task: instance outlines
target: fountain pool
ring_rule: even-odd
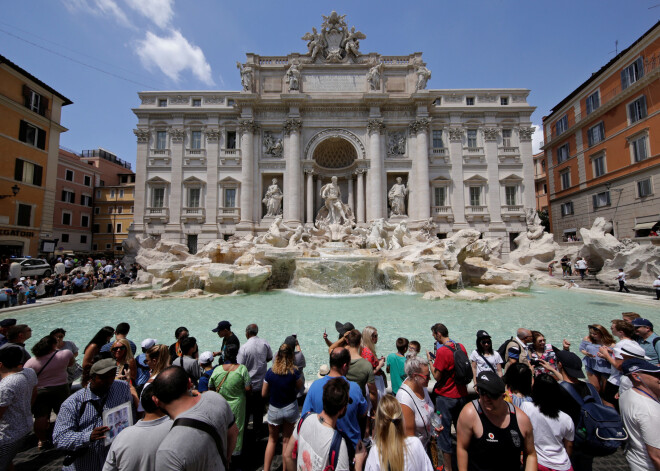
[[[425,301],[418,295],[384,293],[355,296],[309,296],[286,291],[272,291],[258,294],[195,299],[161,299],[138,301],[127,298],[107,298],[26,309],[11,313],[21,323],[30,324],[34,335],[27,343],[28,348],[57,326],[67,329],[67,339],[73,341],[82,349],[100,327],[126,321],[131,323],[130,339],[138,344],[146,337],[156,338],[160,343],[171,344],[175,328],[185,325],[198,340],[201,350],[219,350],[220,340],[211,330],[220,320],[227,319],[233,324],[233,330],[243,342],[245,325],[254,322],[259,325],[261,337],[265,338],[275,350],[288,334],[296,333],[307,360],[306,376],[308,380],[315,378],[320,365],[329,361],[322,337],[325,328],[331,339],[336,339],[335,321],[352,322],[360,329],[367,325],[374,325],[379,330],[378,355],[386,355],[395,351],[395,339],[400,336],[420,341],[424,350],[432,347],[431,325],[440,321],[447,326],[452,338],[464,344],[469,352],[474,348],[476,330],[484,328],[491,334],[496,348],[522,326],[541,331],[550,342],[560,345],[564,337],[573,344],[572,350],[576,352],[581,338],[587,334],[587,324],[600,323],[608,327],[612,319],[619,319],[623,311],[635,311],[660,326],[660,311],[657,307],[638,304],[609,294],[550,288],[535,288],[528,292],[528,297],[506,298],[485,303],[453,300]]]

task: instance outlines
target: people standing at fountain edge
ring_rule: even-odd
[[[376,328],[372,326],[366,326],[362,332],[361,356],[367,360],[370,363],[374,370],[374,378],[379,398],[386,394],[387,382],[386,374],[381,370],[385,364],[385,357],[383,356],[377,359],[376,346],[378,339],[378,332]]]
[[[16,319],[12,319],[8,318],[9,319],[3,319],[0,323],[0,347],[8,342],[7,336],[10,327],[16,326]]]
[[[270,346],[267,341],[258,336],[258,326],[255,324],[250,324],[246,327],[245,334],[247,340],[245,344],[240,347],[237,358],[238,363],[246,366],[251,380],[251,390],[246,393],[246,402],[245,431],[252,415],[253,431],[252,440],[255,441],[262,436],[263,419],[265,402],[262,393],[263,380],[268,368],[266,364],[273,359],[273,354]]]
[[[170,358],[170,362],[172,362],[181,355],[180,343],[182,339],[189,336],[189,331],[186,327],[180,326],[175,331],[175,336],[176,342],[169,346],[169,350]]]
[[[553,277],[554,276],[553,273],[554,267],[557,262],[557,261],[554,260],[550,262],[548,266],[548,272],[549,276]]]
[[[660,415],[660,367],[640,359],[628,359],[622,363],[622,373],[627,376],[633,384],[632,388],[622,393],[620,399],[621,415],[629,437],[626,458],[632,471],[660,470],[660,430],[657,420]]]
[[[518,407],[523,403],[532,401],[531,395],[533,380],[533,372],[529,366],[521,363],[517,363],[508,368],[504,375],[503,380],[507,390],[505,400]]]
[[[345,337],[346,343],[346,347],[350,354],[351,359],[348,371],[345,375],[349,381],[353,381],[358,384],[368,400],[372,409],[376,406],[378,399],[378,393],[375,381],[375,377],[373,368],[371,364],[361,356],[362,335],[358,330],[354,329],[346,333]]]
[[[346,377],[351,360],[351,356],[348,350],[342,347],[336,347],[329,355],[329,363],[330,369],[329,373],[313,382],[309,387],[301,412],[303,416],[309,411],[319,414],[323,411],[324,405],[323,398],[325,385],[334,378],[342,378],[349,386],[349,398],[346,413],[337,419],[337,427],[346,433],[350,440],[353,447],[358,445],[365,429],[365,421],[368,410],[368,404],[358,384],[353,381],[349,381]]]
[[[86,387],[89,380],[90,370],[94,362],[95,357],[99,355],[101,347],[111,340],[115,330],[109,326],[105,326],[98,331],[86,346],[84,350],[82,365],[82,372],[81,387]]]
[[[607,360],[598,356],[599,350],[602,345],[611,348],[615,345],[615,341],[605,327],[599,324],[593,324],[588,326],[589,334],[584,337],[579,347],[579,351],[584,355],[583,361],[589,382],[595,387],[599,394],[604,393],[605,384],[611,372],[611,366]]]
[[[626,293],[630,293],[629,289],[626,286],[626,275],[623,269],[624,268],[619,268],[617,276],[615,278],[618,282],[619,286],[619,290],[617,291],[622,292],[624,289]]]
[[[21,349],[23,353],[23,360],[21,364],[25,364],[31,357],[25,348],[25,342],[31,338],[32,334],[32,329],[28,325],[22,324],[16,325],[9,328],[7,335],[8,342],[1,346],[0,349],[5,348],[11,345],[15,345]]]
[[[505,352],[504,361],[504,370],[506,371],[511,364],[520,363],[530,366],[529,348],[528,346],[532,341],[532,334],[530,330],[525,328],[519,328],[517,331],[516,336],[511,338],[506,345],[504,352]]]
[[[464,346],[450,339],[447,327],[440,322],[431,327],[433,337],[440,346],[433,356],[427,352],[428,358],[431,365],[430,370],[436,381],[434,389],[436,411],[442,415],[442,423],[443,429],[438,435],[437,440],[438,448],[443,454],[443,461],[446,471],[453,471],[452,459],[454,452],[451,439],[451,428],[452,422],[456,425],[460,413],[467,401],[468,394],[466,385],[456,381],[456,368],[454,352],[458,349],[462,351],[469,366],[469,361],[467,357],[467,352]]]
[[[390,376],[392,393],[396,395],[403,382],[407,376],[405,372],[406,354],[408,352],[409,342],[406,338],[399,337],[396,342],[396,348],[397,352],[389,354],[386,361],[386,371]]]
[[[305,382],[304,369],[306,366],[306,360],[299,343],[297,338],[297,334],[292,334],[294,335],[287,336],[283,343],[289,345],[294,353],[294,364],[298,369],[301,374],[301,378],[303,383],[302,387],[298,391],[298,397],[302,397],[304,393],[304,384]]]
[[[632,312],[623,312],[622,315],[622,319],[632,325],[632,322],[636,319],[641,317],[638,313]]]
[[[638,318],[631,321],[635,331],[634,340],[643,348],[651,363],[656,364],[660,363],[660,338],[657,334],[653,332],[653,324],[648,319]]]
[[[487,370],[495,372],[498,376],[502,377],[502,365],[503,361],[498,352],[493,350],[491,336],[484,330],[479,330],[476,335],[476,349],[472,351],[469,357],[472,365],[473,377],[477,377],[478,373]]]
[[[154,404],[152,397],[152,386],[147,384],[141,396],[140,403],[145,413],[144,417],[133,425],[121,431],[113,441],[108,451],[103,471],[119,471],[148,470],[155,469],[156,455],[159,446],[170,430],[173,422],[165,413]]]
[[[93,364],[90,371],[90,380],[88,386],[71,395],[62,405],[56,421],[53,433],[53,441],[57,448],[67,450],[69,454],[65,461],[64,471],[76,471],[101,470],[107,455],[108,449],[104,444],[105,435],[110,428],[103,425],[103,411],[111,409],[127,402],[131,402],[136,407],[138,403],[138,398],[135,389],[124,381],[115,381],[116,369],[115,361],[111,359],[102,359]]]
[[[150,375],[150,369],[147,363],[146,358],[146,352],[155,345],[157,344],[157,340],[148,338],[142,341],[141,344],[142,353],[135,358],[136,365],[137,369],[137,376],[135,384],[136,388],[141,386],[145,384],[149,379]]]
[[[570,271],[570,258],[567,256],[569,255],[565,255],[561,258],[560,262],[562,270],[562,277],[565,277],[564,278],[570,274],[569,269]]]
[[[196,387],[199,379],[202,375],[203,371],[198,361],[198,347],[196,337],[185,337],[181,343],[181,347],[182,355],[173,362],[172,366],[177,366],[182,368],[188,375],[192,383]]]
[[[216,332],[219,337],[223,339],[222,342],[220,351],[213,351],[214,356],[219,356],[221,357],[219,361],[221,365],[224,361],[224,353],[226,346],[231,344],[235,345],[239,350],[240,346],[240,342],[238,338],[231,330],[231,322],[224,320],[219,322],[216,328],[212,329],[212,332]]]
[[[184,371],[176,366],[171,366],[160,373],[153,383],[152,395],[155,405],[165,411],[175,423],[157,449],[155,470],[188,471],[227,471],[236,442],[238,431],[233,414],[226,400],[220,395],[212,391],[197,395],[191,395],[192,383]]]
[[[457,459],[459,471],[481,470],[514,470],[537,471],[537,460],[532,425],[527,415],[520,409],[504,400],[505,387],[501,378],[493,371],[483,371],[475,379],[475,387],[480,397],[474,400],[463,409],[458,419],[457,432]]]
[[[335,327],[339,335],[338,338],[340,341],[348,331],[355,329],[354,325],[349,322],[343,324],[338,321],[335,322]],[[327,333],[324,330],[323,337],[324,341],[329,348],[329,352],[332,350],[333,342],[329,340]]]
[[[202,374],[198,382],[197,391],[201,393],[205,392],[209,390],[208,385],[210,378],[216,368],[212,365],[214,357],[211,351],[206,351],[199,355],[199,363],[202,370]]]
[[[102,346],[99,353],[109,353],[112,346],[116,340],[125,339],[127,340],[130,346],[133,355],[135,355],[137,348],[135,343],[127,338],[127,336],[130,331],[130,324],[124,322],[119,324],[118,324],[115,330],[115,341],[111,341]]]
[[[430,373],[428,360],[422,356],[412,355],[405,361],[405,370],[406,378],[396,394],[396,398],[401,404],[406,436],[414,436],[420,439],[425,449],[429,443],[433,435],[431,419],[434,414],[434,406],[428,392],[428,385],[430,377]]]

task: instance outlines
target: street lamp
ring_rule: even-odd
[[[5,195],[0,195],[0,199],[3,199],[9,197],[15,197],[19,192],[20,191],[20,187],[19,186],[15,184],[11,189],[13,194]]]

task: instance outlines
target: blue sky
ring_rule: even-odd
[[[360,51],[394,55],[421,51],[433,75],[427,88],[465,88],[520,87],[532,89],[529,102],[537,108],[532,121],[538,125],[551,108],[614,56],[616,39],[619,51],[627,47],[659,20],[660,0],[486,1],[459,0],[427,2],[363,1],[253,1],[232,2],[207,0],[5,0],[0,19],[0,52],[75,102],[64,109],[62,123],[70,130],[62,135],[61,145],[77,151],[102,147],[134,164],[137,143],[132,132],[137,120],[131,109],[139,105],[137,93],[142,90],[240,90],[240,80],[235,61],[244,61],[246,51],[264,55],[284,55],[290,52],[306,52],[306,43],[299,39],[334,9],[368,38],[361,42]]]

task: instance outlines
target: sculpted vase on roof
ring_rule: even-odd
[[[336,63],[356,58],[362,54],[359,51],[359,41],[367,38],[362,32],[356,31],[355,27],[348,28],[345,19],[345,15],[338,15],[336,11],[332,11],[332,13],[328,16],[323,15],[324,20],[322,24],[320,33],[314,28],[303,36],[302,39],[308,42],[308,53],[310,57],[310,62],[324,62]]]

